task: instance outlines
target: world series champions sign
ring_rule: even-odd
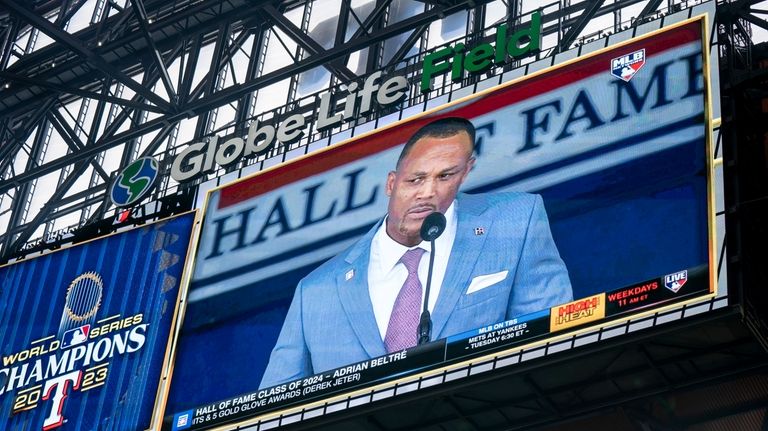
[[[209,191],[164,426],[165,430],[202,430],[228,424],[252,425],[264,418],[300,410],[335,397],[348,396],[507,349],[549,339],[594,325],[715,294],[711,119],[705,20],[700,17],[586,55],[455,101],[412,117]],[[431,342],[401,351],[383,350],[385,324],[378,324],[376,293],[368,284],[374,237],[395,195],[389,182],[405,144],[419,129],[437,120],[458,118],[475,126],[474,163],[458,189],[455,235],[438,295],[429,298],[433,328]],[[538,273],[554,274],[538,285]],[[518,312],[518,301],[533,305]]]
[[[188,213],[171,219],[92,241],[0,268],[0,423],[3,430],[141,430],[151,428],[161,376],[168,360],[171,329],[176,318],[180,286],[195,214]]]

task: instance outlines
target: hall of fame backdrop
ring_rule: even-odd
[[[87,242],[0,268],[0,430],[48,431],[119,430],[131,431],[148,429],[158,422],[156,412],[161,411],[164,397],[160,390],[161,377],[169,363],[170,334],[176,320],[182,280],[195,214],[191,212],[173,218]]]
[[[636,38],[500,86],[272,168],[209,192],[164,427],[176,429],[201,429],[330,396],[479,355],[539,340],[580,326],[714,293],[711,125],[708,58],[703,16]],[[447,115],[468,118],[475,126],[477,163],[461,190],[468,194],[503,191],[535,192],[543,197],[555,243],[570,275],[575,301],[503,322],[489,321],[482,327],[397,354],[376,358],[270,388],[258,388],[298,282],[319,265],[351,245],[386,214],[385,180],[408,137],[424,124]]]

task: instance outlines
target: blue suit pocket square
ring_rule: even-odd
[[[466,293],[468,295],[479,291],[502,281],[507,277],[509,270],[505,270],[499,272],[490,274],[477,276],[472,279]]]

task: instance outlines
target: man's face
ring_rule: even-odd
[[[475,160],[471,155],[473,145],[467,132],[461,132],[455,135],[447,137],[425,137],[416,142],[402,161],[396,171],[390,172],[387,179],[386,192],[389,197],[387,224],[387,232],[392,239],[406,246],[412,246],[422,242],[419,233],[424,218],[434,211],[445,212],[453,201],[459,188],[466,178]]]

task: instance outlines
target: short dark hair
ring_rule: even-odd
[[[406,143],[402,150],[398,159],[396,167],[399,167],[403,159],[407,156],[414,144],[423,138],[428,137],[446,138],[464,132],[469,136],[472,147],[469,151],[474,151],[475,135],[475,127],[469,120],[459,117],[448,117],[436,120],[425,125],[416,131]]]

